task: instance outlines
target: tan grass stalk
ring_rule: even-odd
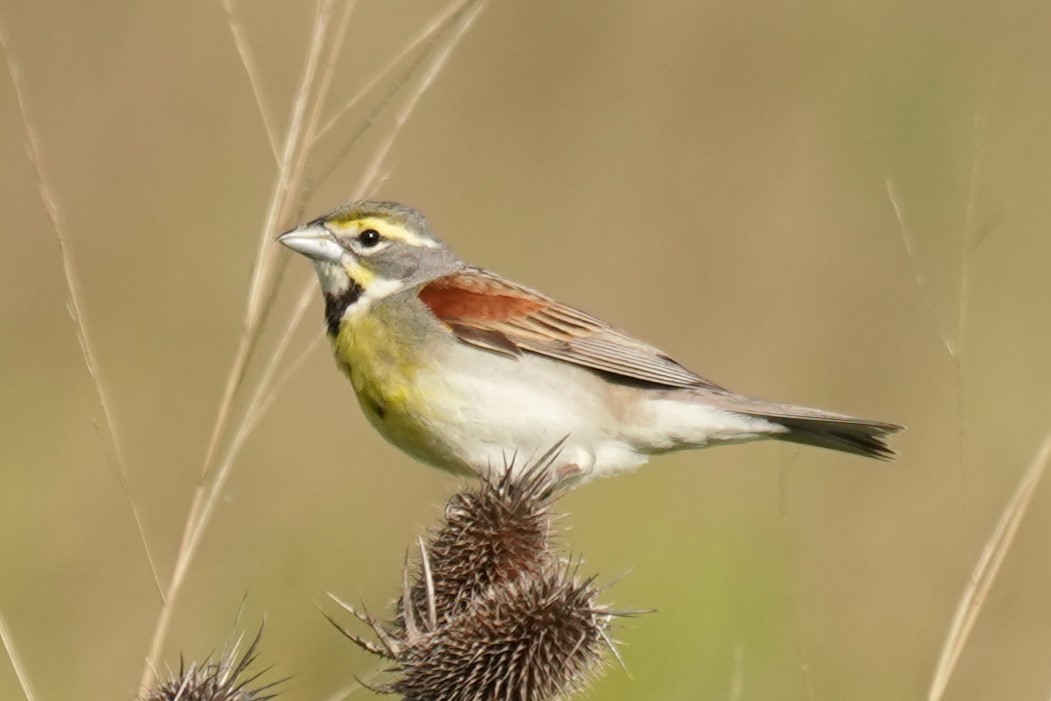
[[[276,384],[273,392],[265,393],[273,381],[275,371],[287,350],[287,342],[298,328],[306,311],[308,302],[315,294],[316,284],[312,277],[307,280],[302,288],[297,302],[282,334],[282,340],[273,354],[254,397],[245,415],[245,422],[236,434],[248,433],[265,412],[280,387],[284,385],[291,373],[317,344],[321,337],[317,336],[289,367],[286,372]],[[469,28],[484,5],[483,0],[465,20],[443,51],[436,55],[428,71],[421,79],[397,116],[394,125],[381,145],[376,151],[373,158],[352,195],[352,199],[357,199],[371,190],[380,177],[385,159],[418,100],[431,85],[458,42]],[[227,456],[231,461],[236,459],[238,451],[233,451]]]
[[[260,316],[260,303],[262,299],[268,270],[267,262],[273,257],[273,237],[299,183],[294,180],[295,165],[302,160],[307,122],[307,110],[314,87],[331,19],[331,13],[335,0],[319,0],[318,7],[300,85],[293,103],[293,109],[281,159],[281,163],[263,225],[260,231],[256,257],[248,298],[246,318],[249,322],[257,321]]]
[[[263,282],[268,275],[262,271],[272,259],[271,249],[260,248],[256,259],[240,346],[228,379],[197,489],[188,516],[175,567],[166,592],[166,600],[156,624],[143,674],[143,688],[151,682],[171,620],[173,605],[236,460],[244,444],[277,393],[270,390],[276,370],[303,315],[314,286],[312,279],[304,289],[269,363],[218,467],[208,484],[204,479],[215,465],[216,450],[226,432],[234,398],[241,383],[248,358],[251,354],[263,314],[262,300],[266,297]],[[300,88],[297,94],[285,150],[260,243],[270,246],[274,228],[287,217],[300,183],[309,145],[308,137],[317,124],[331,76],[348,22],[353,0],[347,6],[332,44],[324,75],[315,81],[331,9],[331,0],[321,0]],[[409,98],[410,106],[400,112],[381,150],[385,156],[419,97],[433,81],[438,71],[432,68]],[[374,158],[361,181],[360,190],[369,188],[383,162],[381,158]],[[469,22],[434,60],[439,70],[466,29]],[[313,96],[310,92],[317,83],[321,86]],[[307,103],[314,105],[307,116]]]
[[[269,391],[275,372],[288,349],[288,344],[301,321],[310,300],[315,293],[313,280],[308,280],[281,335],[281,340],[273,353],[246,411],[242,423],[238,428],[213,480],[193,511],[197,516],[184,541],[172,580],[181,585],[195,554],[234,464],[247,439],[277,394]],[[399,113],[383,144],[374,156],[362,179],[355,197],[361,196],[361,190],[366,190],[379,173],[383,161],[418,100],[431,84],[460,39],[473,22],[483,3],[479,3],[474,12],[466,18],[462,26],[442,52],[438,54]]]
[[[372,159],[366,168],[356,197],[366,190],[365,185],[378,179],[385,161],[397,136],[413,111],[418,101],[435,80],[461,39],[470,28],[479,14],[484,9],[487,0],[479,0],[469,13],[467,13],[456,32],[436,56],[422,76],[407,101],[395,115],[393,125],[387,136],[375,151]]]
[[[159,577],[146,535],[141,516],[127,480],[126,462],[107,391],[101,379],[94,349],[82,311],[82,298],[76,273],[69,250],[68,239],[56,199],[44,173],[40,144],[34,122],[31,118],[19,67],[12,56],[7,42],[5,26],[0,21],[0,47],[4,52],[6,65],[11,79],[20,113],[26,139],[28,156],[35,173],[39,194],[57,240],[67,289],[67,310],[73,322],[82,356],[103,412],[103,432],[108,439],[114,459],[110,463],[120,488],[126,496],[155,586],[163,602],[163,595]]]
[[[224,457],[219,463],[214,478],[209,484],[204,501],[180,555],[173,578],[184,578],[212,516],[236,460],[247,439],[264,414],[274,396],[269,390],[279,363],[284,356],[292,339],[294,328],[289,325],[285,328],[269,363],[250,401],[243,420],[236,431]],[[294,323],[298,322],[313,296],[313,289],[309,289],[307,294],[301,294],[292,316]]]
[[[381,145],[376,151],[352,195],[352,199],[359,198],[372,189],[380,174],[385,159],[418,100],[431,85],[453,50],[472,23],[484,4],[480,2],[474,11],[466,18],[460,29],[451,39],[442,52],[436,55],[427,72],[421,79],[397,116],[394,124]],[[288,348],[287,340],[291,339],[301,322],[310,300],[316,293],[316,283],[312,277],[307,279],[300,292],[299,298],[281,335],[282,340],[273,353],[254,396],[245,415],[245,422],[234,435],[238,436],[251,430],[258,421],[274,397],[274,393],[266,394],[274,379],[274,374]],[[311,343],[309,348],[298,356],[275,387],[283,385],[294,368],[319,341],[319,335]],[[237,450],[228,453],[227,460],[236,460]]]
[[[957,347],[952,339],[945,329],[932,305],[932,297],[924,268],[919,258],[918,251],[911,233],[906,224],[903,207],[899,195],[892,179],[888,177],[885,182],[888,196],[896,217],[905,248],[910,260],[916,282],[925,306],[939,332],[942,342],[950,356],[956,361],[957,355]]]
[[[296,200],[296,196],[302,188],[303,176],[311,149],[315,140],[314,136],[324,107],[335,71],[337,61],[342,49],[350,19],[357,0],[347,0],[325,63],[325,68],[319,79],[319,86],[315,92],[297,156],[294,162],[290,181],[296,185],[296,189],[288,191],[278,221],[287,223],[291,219],[292,207]]]
[[[1051,432],[1045,438],[1029,466],[1026,470],[981,553],[958,605],[939,658],[928,694],[928,701],[940,701],[950,681],[959,659],[1010,547],[1051,456]]]
[[[228,24],[236,48],[250,84],[256,104],[259,113],[276,163],[280,165],[280,155],[276,129],[273,123],[272,114],[263,95],[262,86],[252,52],[242,23],[238,18],[234,7],[233,0],[222,0],[223,7],[227,15]]]
[[[435,36],[445,29],[453,18],[469,3],[474,0],[460,0],[450,4],[446,10],[437,15],[429,22],[415,35],[377,72],[349,99],[325,123],[317,132],[311,142],[311,146],[322,138],[371,90],[397,65],[412,51],[425,41]]]
[[[186,543],[187,558],[180,558],[176,575],[183,577],[198,546],[234,464],[245,442],[276,395],[270,391],[276,371],[288,348],[289,343],[302,320],[310,300],[315,294],[315,281],[309,278],[301,291],[297,302],[289,319],[245,413],[242,423],[234,433],[233,439],[202,504],[200,515]],[[458,42],[473,22],[485,2],[480,2],[473,12],[466,17],[459,30],[434,60],[396,117],[394,123],[381,146],[375,153],[354,194],[354,198],[360,197],[378,176],[385,158],[420,97],[433,82]],[[298,356],[304,359],[305,353]]]
[[[425,26],[418,36],[422,43],[423,38],[429,39],[426,48],[410,64],[399,78],[394,81],[382,98],[378,100],[370,112],[340,149],[334,149],[335,156],[331,158],[328,165],[315,175],[316,182],[321,183],[326,182],[338,165],[354,147],[362,136],[369,130],[380,114],[394,99],[417,71],[424,59],[441,43],[446,32],[473,2],[477,4],[478,0],[457,0]],[[369,86],[365,87],[345,107],[347,108],[366,93]],[[382,182],[390,174],[386,172],[376,177],[375,182]],[[364,189],[360,185],[352,199],[359,199]],[[406,55],[411,47],[420,42],[413,40],[401,55]],[[392,61],[380,71],[384,73],[394,66]],[[459,39],[459,35],[453,38],[454,45]]]
[[[34,701],[37,697],[33,692],[26,672],[22,661],[15,646],[14,642],[1,611],[0,614],[0,640],[9,659],[23,693],[27,701]]]
[[[270,277],[270,264],[273,258],[271,241],[282,211],[295,187],[291,180],[292,165],[303,143],[304,117],[325,41],[333,0],[319,0],[303,70],[294,100],[292,113],[271,196],[260,234],[252,271],[239,345],[227,379],[200,473],[203,478],[211,468],[231,414],[233,402],[245,372],[248,360],[255,345],[261,320],[266,284]]]
[[[175,566],[165,592],[164,601],[153,632],[140,683],[141,688],[148,688],[153,680],[170,623],[175,601],[196,552],[196,547],[211,512],[206,510],[208,489],[205,479],[214,464],[216,452],[225,433],[234,400],[258,335],[264,284],[269,277],[268,268],[273,256],[268,245],[285,203],[295,186],[290,179],[291,167],[299,149],[303,147],[304,115],[315,79],[329,24],[333,0],[319,0],[301,78],[293,103],[293,109],[274,187],[261,233],[252,273],[247,304],[237,351],[226,382],[200,472],[200,477],[183,533]],[[225,478],[212,481],[211,489],[221,489],[225,482]]]

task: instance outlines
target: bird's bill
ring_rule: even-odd
[[[312,225],[307,227],[293,230],[282,235],[276,240],[296,252],[315,260],[335,263],[339,263],[345,251],[333,237],[330,232],[320,225]]]

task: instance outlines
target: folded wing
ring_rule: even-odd
[[[690,371],[656,348],[615,329],[599,319],[579,310],[559,303],[539,293],[478,269],[469,270],[437,279],[420,288],[419,298],[461,341],[494,352],[513,355],[529,352],[602,372],[625,380],[672,388],[700,388],[723,391],[720,387]]]

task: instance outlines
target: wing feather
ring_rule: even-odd
[[[656,348],[633,337],[580,310],[559,303],[537,292],[510,282],[479,269],[473,268],[428,282],[419,291],[419,298],[462,342],[507,355],[528,352],[614,375],[623,379],[674,388],[702,388],[723,392],[721,387],[693,373]]]

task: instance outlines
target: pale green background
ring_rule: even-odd
[[[742,699],[922,699],[957,600],[1001,509],[1051,421],[1051,325],[1048,318],[1051,248],[1051,8],[1044,2],[649,2],[493,0],[423,101],[395,147],[381,195],[423,207],[442,236],[464,257],[585,308],[658,344],[699,372],[738,391],[908,424],[893,465],[772,443],[664,457],[635,473],[592,484],[568,496],[566,549],[586,556],[583,571],[621,580],[606,598],[621,607],[658,610],[617,626],[630,676],[613,667],[590,699],[731,699],[737,656]],[[68,227],[88,322],[161,575],[168,577],[222,385],[236,345],[255,243],[274,174],[273,161],[220,2],[4,2],[0,14],[23,75],[48,175]],[[40,200],[10,79],[0,74],[0,201],[3,213],[0,302],[0,604],[40,699],[128,699],[134,692],[159,605],[126,503],[93,426],[102,415],[68,315],[58,247]],[[283,699],[320,700],[374,664],[326,624],[313,605],[331,591],[379,607],[397,589],[404,548],[435,518],[456,480],[413,464],[369,429],[323,348],[311,357],[248,442],[178,604],[166,658],[201,657],[221,645],[244,595],[247,627],[268,616],[262,662],[293,678]],[[1051,683],[1051,485],[1041,487],[954,677],[948,699],[1047,699]],[[242,14],[277,121],[283,127],[313,14],[307,3],[242,2]],[[336,101],[349,95],[440,7],[437,3],[361,1],[333,89]],[[961,374],[942,341],[956,339],[961,245],[968,232],[981,243],[969,258],[969,311]],[[311,196],[306,214],[318,215],[346,197],[368,154],[360,148]],[[926,281],[921,289],[885,189],[894,178]],[[290,260],[274,318],[283,319],[309,267]],[[21,698],[10,666],[0,657],[0,699]],[[300,349],[321,329],[319,300],[295,342]],[[368,111],[362,107],[325,146],[333,152]]]

